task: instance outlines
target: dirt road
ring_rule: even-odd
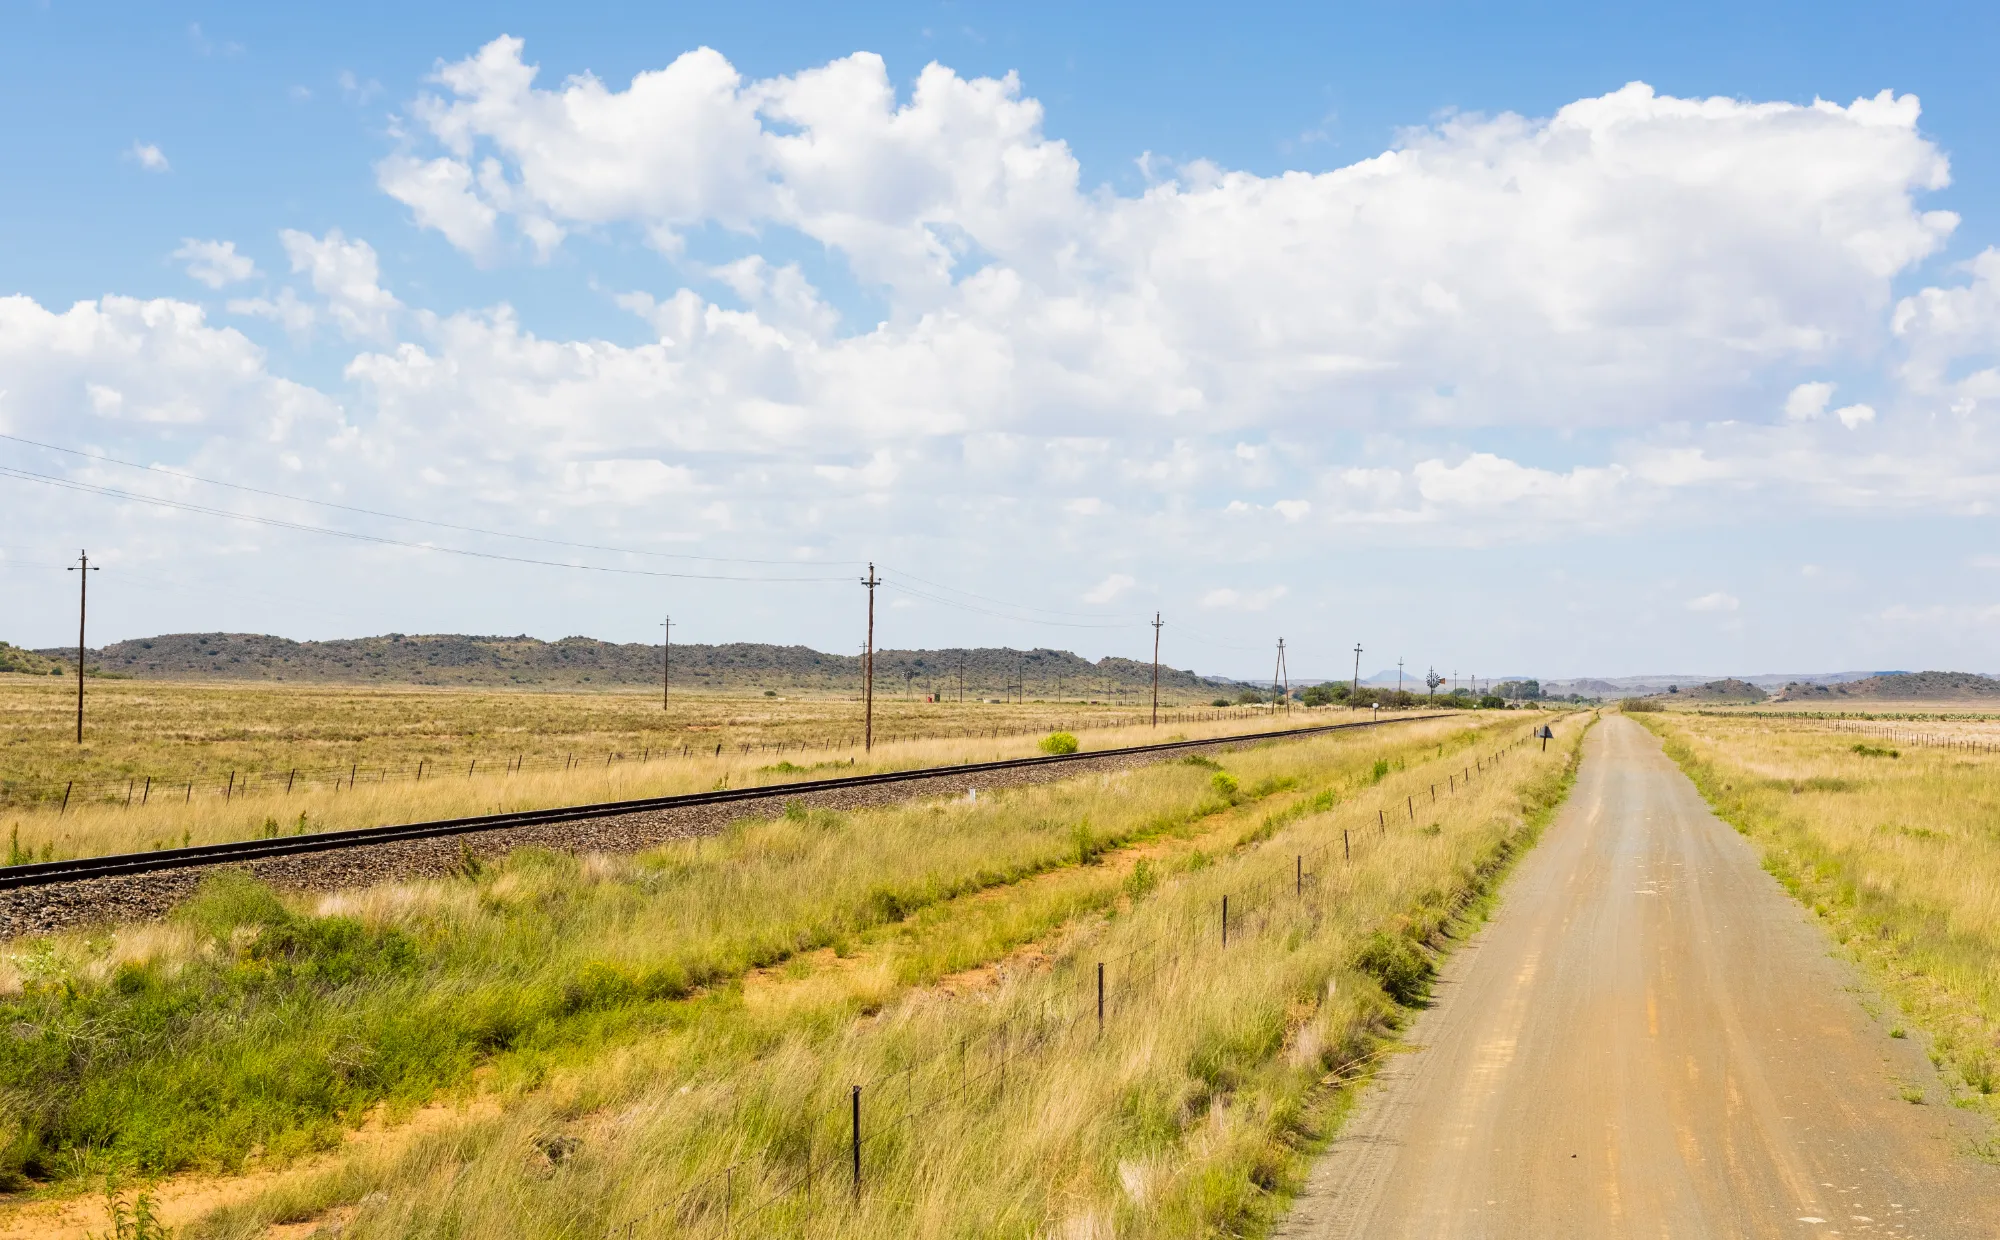
[[[2000,1171],[1966,1152],[1990,1133],[1984,1121],[1947,1105],[1942,1083],[1914,1040],[1889,1037],[1893,1017],[1873,1018],[1854,969],[1832,955],[1833,943],[1759,866],[1752,846],[1714,817],[1649,732],[1615,715],[1593,730],[1573,797],[1511,881],[1497,917],[1448,965],[1434,1005],[1415,1021],[1406,1053],[1371,1088],[1280,1235],[1302,1238],[1784,1237],[1827,1236],[2000,1237]]]

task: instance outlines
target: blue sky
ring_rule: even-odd
[[[276,493],[253,495],[0,440],[0,504],[8,640],[53,645],[71,622],[59,561],[84,544],[104,560],[96,636],[245,628],[305,637],[439,629],[647,639],[670,609],[688,640],[760,639],[848,648],[860,591],[842,580],[744,583],[646,576],[658,570],[839,578],[873,557],[894,581],[886,643],[1048,645],[1133,654],[1163,609],[1174,663],[1254,675],[1281,634],[1301,671],[1337,673],[1350,646],[1500,675],[1995,666],[2000,567],[1990,521],[2000,261],[1981,266],[2000,228],[1996,14],[1984,8],[1435,6],[1269,9],[1028,5],[782,6],[87,6],[56,3],[0,9],[1,159],[12,174],[0,218],[0,432]],[[300,532],[299,525],[623,571],[549,568]],[[564,548],[329,509],[302,498],[602,549]],[[258,517],[263,525],[160,507],[161,498]]]

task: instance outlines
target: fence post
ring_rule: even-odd
[[[1296,856],[1295,869],[1295,895],[1302,896],[1302,853]]]
[[[234,771],[232,770],[229,776],[228,785],[225,792],[225,802],[229,801],[233,795]]]
[[[1227,947],[1228,927],[1228,897],[1224,894],[1221,905],[1221,940],[1223,948]]]
[[[59,810],[59,817],[66,813],[66,809],[74,784],[74,780],[70,780],[66,785],[65,793],[61,807]]]
[[[1100,1038],[1103,1032],[1105,1015],[1105,983],[1104,962],[1098,962],[1096,969],[1097,993],[1097,1019],[1098,1031]]]
[[[852,1187],[854,1198],[858,1202],[861,1186],[861,1087],[855,1084],[852,1088],[851,1103],[851,1114],[852,1118],[851,1135]]]
[[[1342,833],[1344,860],[1351,862],[1351,846],[1349,840],[1349,833],[1347,829],[1343,828]]]

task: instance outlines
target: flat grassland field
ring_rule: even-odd
[[[1426,994],[1435,958],[1566,793],[1589,715],[1471,713],[1240,749],[981,794],[840,813],[799,809],[634,855],[578,857],[530,849],[451,877],[322,894],[275,892],[241,876],[217,877],[166,922],[12,943],[0,967],[0,1204],[0,1234],[30,1234],[61,1219],[101,1230],[107,1214],[90,1193],[112,1173],[181,1237],[718,1235],[887,1237],[1246,1234],[1269,1226],[1405,1013]],[[1553,719],[1557,736],[1545,749],[1528,732]]]
[[[1033,754],[1036,739],[1057,727],[1077,733],[1087,749],[1272,728],[1269,710],[1165,704],[1157,730],[1131,708],[1075,702],[929,703],[883,693],[876,698],[876,748],[863,755],[861,702],[849,697],[674,695],[667,710],[654,694],[181,683],[94,679],[87,682],[85,744],[75,744],[75,680],[0,675],[0,837],[9,841],[5,860],[48,859],[704,790],[709,788]],[[1281,712],[1276,726],[1343,720],[1346,711]]]
[[[1957,1079],[1956,1104],[2000,1113],[2000,846],[2000,732],[2000,724],[1962,717],[1950,722],[1806,720],[1660,712],[1632,716],[1655,730],[1719,815],[1761,848],[1765,867],[1813,911],[1880,984],[1908,1027],[1930,1035],[1932,1059]]]

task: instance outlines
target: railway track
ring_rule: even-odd
[[[737,803],[791,799],[825,793],[942,779],[958,779],[1030,768],[1141,757],[1150,754],[1299,737],[1442,717],[1439,712],[1382,719],[1055,755],[933,767],[697,793],[201,845],[0,867],[0,892],[55,887],[101,879],[221,865],[242,864],[298,855],[360,849],[525,827],[542,827]]]

